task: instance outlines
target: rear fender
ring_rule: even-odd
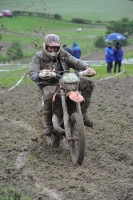
[[[68,96],[72,101],[76,102],[80,102],[85,101],[85,100],[81,94],[77,91],[70,91],[68,92],[67,92],[66,96]]]

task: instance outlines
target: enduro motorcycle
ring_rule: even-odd
[[[77,73],[59,72],[55,72],[48,70],[43,70],[39,73],[43,73],[43,76],[50,77],[55,77],[53,76],[59,77],[59,89],[53,96],[52,104],[53,112],[52,118],[53,130],[51,134],[51,136],[47,136],[47,143],[53,147],[59,147],[60,143],[60,141],[64,138],[66,138],[66,140],[69,146],[71,159],[73,163],[73,164],[77,164],[81,165],[84,158],[85,143],[84,126],[83,117],[82,115],[80,103],[83,101],[85,101],[79,90],[79,84],[80,80],[79,75],[86,75],[86,72],[84,71]],[[89,75],[92,76],[92,74]],[[94,70],[93,73],[95,72]]]

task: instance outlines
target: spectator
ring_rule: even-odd
[[[53,34],[49,34],[44,38],[43,47],[44,47],[42,51],[36,53],[33,58],[30,67],[30,71],[29,73],[31,80],[35,81],[39,87],[42,92],[43,96],[44,103],[43,108],[43,123],[44,123],[43,127],[44,135],[48,135],[47,136],[51,135],[52,128],[52,98],[55,92],[58,91],[59,85],[59,79],[56,77],[52,77],[48,79],[44,77],[40,74],[40,71],[44,69],[50,70],[63,71],[67,71],[71,68],[72,68],[76,70],[87,70],[88,75],[92,70],[92,69],[87,67],[89,66],[83,61],[75,58],[67,52],[61,49],[60,48],[61,43],[60,39],[57,35]],[[91,96],[94,87],[93,82],[85,78],[80,78],[80,82],[79,89],[85,100],[81,105],[81,110],[83,115],[84,125],[85,125],[89,127],[93,127],[93,122],[88,119],[87,110],[90,104]],[[97,73],[95,72],[92,74],[94,75]]]
[[[5,58],[3,60],[5,66],[6,60],[5,62]]]
[[[122,72],[121,71],[121,64],[123,57],[123,51],[121,47],[121,44],[118,42],[116,42],[116,45],[114,49],[114,57],[115,61],[114,68],[114,73],[116,73],[117,65],[118,67],[118,73]]]
[[[72,55],[71,49],[65,44],[63,45],[63,49]]]
[[[104,51],[105,53],[105,60],[107,63],[107,73],[111,73],[112,72],[114,57],[114,51],[112,47],[111,43],[108,43]]]
[[[80,59],[81,53],[81,51],[76,42],[73,42],[72,53],[72,54],[75,58]]]

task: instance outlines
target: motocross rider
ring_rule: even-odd
[[[51,70],[53,69],[57,71],[61,71],[68,70],[72,68],[75,70],[86,70],[88,74],[89,74],[91,70],[92,76],[96,74],[96,72],[90,68],[88,68],[86,63],[83,61],[79,59],[74,58],[74,57],[64,50],[60,49],[61,44],[60,39],[57,35],[53,34],[48,34],[44,39],[43,46],[43,50],[40,51],[35,54],[32,60],[30,67],[30,76],[31,80],[35,81],[41,90],[42,91],[44,103],[43,108],[43,131],[44,135],[49,136],[50,136],[52,128],[52,100],[53,94],[57,91],[59,87],[57,84],[59,80],[57,79],[59,78],[44,79],[40,73],[40,71],[44,69]],[[84,97],[85,101],[81,103],[81,108],[83,116],[84,124],[85,125],[89,127],[93,127],[93,122],[88,119],[87,114],[87,108],[88,108],[90,104],[90,100],[94,85],[90,80],[83,78],[81,78],[79,89],[81,91],[81,95]]]

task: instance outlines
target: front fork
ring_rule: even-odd
[[[71,128],[70,123],[69,116],[67,108],[66,99],[65,91],[62,89],[61,88],[60,94],[62,103],[63,115],[64,126],[67,140],[70,140],[71,136]]]
[[[76,109],[77,111],[82,117],[83,118],[81,110],[81,107],[79,102],[76,102]]]

